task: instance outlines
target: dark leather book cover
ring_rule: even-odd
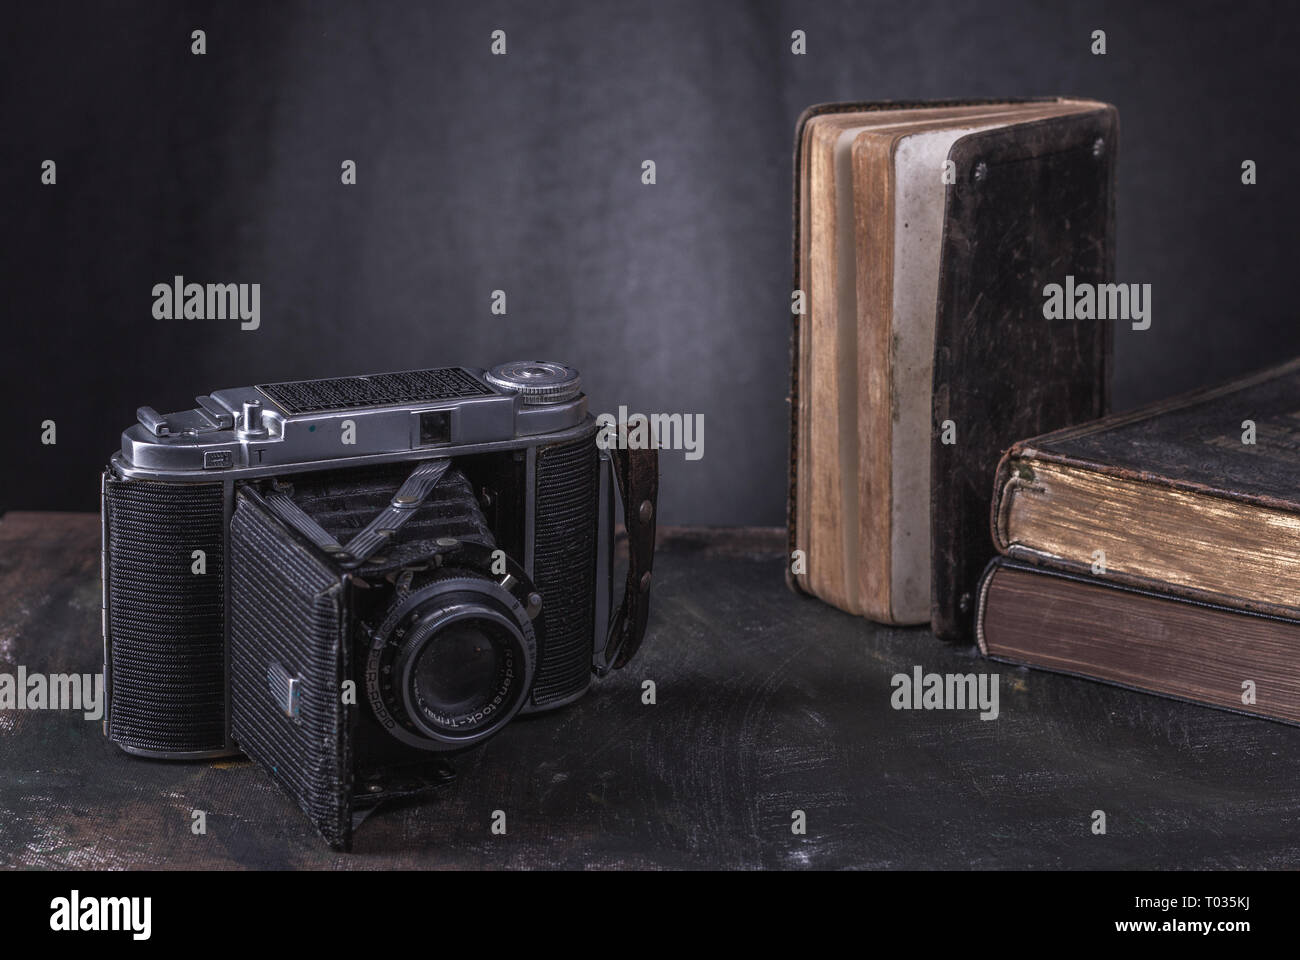
[[[1293,724],[1300,722],[1300,621],[1228,608],[1120,585],[1093,578],[999,558],[990,563],[979,586],[976,637],[981,652],[992,659],[1100,681],[1122,687]]]
[[[995,546],[1015,559],[1088,572],[1086,549],[1047,551],[1031,534],[1050,540],[1041,517],[1068,517],[1060,523],[1079,532],[1078,541],[1107,548],[1105,579],[1260,612],[1292,617],[1300,606],[1300,595],[1292,592],[1296,534],[1300,518],[1300,358],[1215,387],[1198,390],[1140,408],[1017,442],[1004,453],[995,475],[990,520]]]
[[[931,485],[932,628],[941,639],[968,640],[980,573],[994,553],[987,526],[991,484],[1000,453],[1017,438],[1096,418],[1108,411],[1112,325],[1110,320],[1045,320],[1043,288],[1072,274],[1076,283],[1110,283],[1114,270],[1114,181],[1119,118],[1113,106],[1085,114],[1066,116],[976,133],[957,142],[950,156],[959,175],[947,191],[934,362]],[[956,443],[944,443],[946,423],[954,429]]]
[[[1004,456],[998,475],[1005,480],[1009,460],[1032,453],[1035,458],[1079,465],[1104,473],[1300,512],[1300,362],[1299,358],[1214,387],[1193,391],[1122,414],[1113,415],[1017,442]],[[1242,424],[1249,419],[1255,424],[1256,444],[1241,443]]]
[[[1099,104],[1095,110],[977,132],[959,139],[949,155],[956,178],[946,188],[933,374],[933,434],[931,464],[931,624],[938,636],[954,640],[970,638],[976,585],[982,568],[994,552],[988,538],[987,521],[992,475],[1000,452],[1019,437],[1095,418],[1108,410],[1111,340],[1111,321],[1044,321],[1043,288],[1073,275],[1077,283],[1108,283],[1114,267],[1114,176],[1118,123],[1115,108]],[[1020,103],[1050,103],[1063,98],[1004,99],[822,104],[808,109],[800,118],[794,141],[793,289],[803,290],[800,189],[805,127],[812,118],[828,114]],[[792,316],[790,449],[787,525],[791,555],[797,548],[800,431],[800,315]],[[948,420],[956,427],[956,444],[942,443]],[[798,591],[800,584],[787,567],[787,582]]]

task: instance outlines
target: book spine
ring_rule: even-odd
[[[977,590],[977,600],[974,621],[974,629],[976,644],[982,655],[989,656],[988,646],[985,637],[984,624],[987,596],[995,576],[1006,562],[1002,557],[995,557],[989,562],[980,578]]]
[[[1012,493],[1008,486],[1012,472],[1012,461],[1022,456],[1023,444],[1015,444],[1001,455],[995,473],[990,512],[990,528],[992,540],[999,553],[1005,554],[1009,546],[1006,523],[1006,511],[1009,507]]]

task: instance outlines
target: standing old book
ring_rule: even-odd
[[[989,493],[996,456],[1017,438],[1103,415],[1108,401],[1110,319],[1045,319],[1044,288],[1072,276],[1076,283],[1107,283],[1113,273],[1115,109],[1096,101],[1058,98],[1026,101],[830,104],[805,111],[796,134],[791,459],[788,513],[793,585],[848,611],[887,623],[929,622],[942,638],[968,636],[979,575],[993,551],[987,537]]]
[[[1218,387],[1197,391],[1130,412],[1016,443],[1004,455],[997,470],[992,509],[993,538],[999,550],[1013,558],[1210,603],[1286,617],[1300,616],[1300,365],[1300,358]]]

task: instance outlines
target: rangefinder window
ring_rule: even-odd
[[[444,410],[422,412],[420,416],[419,445],[424,446],[446,443],[451,441],[450,411]]]

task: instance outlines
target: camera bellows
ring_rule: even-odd
[[[163,756],[225,752],[225,690],[223,494],[221,483],[171,484],[140,480],[124,481],[109,477],[103,486],[107,542],[108,638],[109,736],[127,750]]]

